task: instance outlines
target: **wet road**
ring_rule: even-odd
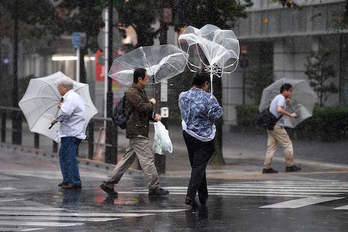
[[[348,212],[348,181],[346,172],[315,173],[306,175],[285,175],[280,179],[273,176],[263,180],[247,179],[242,181],[217,179],[209,180],[209,187],[210,197],[206,208],[200,208],[195,214],[183,203],[188,177],[175,177],[166,176],[161,178],[161,182],[171,193],[168,197],[148,197],[142,176],[136,173],[125,175],[117,189],[119,193],[118,198],[110,198],[97,187],[106,176],[105,172],[95,169],[80,168],[83,182],[83,190],[62,190],[57,187],[60,177],[57,161],[52,159],[39,159],[31,155],[14,152],[9,153],[0,150],[0,231],[119,231],[255,231],[259,232],[268,231],[347,231],[348,223],[346,219]]]

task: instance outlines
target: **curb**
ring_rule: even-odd
[[[57,160],[58,158],[58,153],[48,152],[44,150],[38,149],[31,147],[27,146],[17,145],[5,143],[0,143],[0,149],[5,149],[11,151],[18,151],[20,152],[32,154],[32,155],[41,157],[49,159],[53,159]],[[78,163],[86,167],[95,168],[104,171],[108,172],[114,169],[115,165],[93,160],[82,158],[76,158],[78,159]],[[129,168],[128,171],[129,174],[136,173],[142,173],[142,171],[133,168]]]

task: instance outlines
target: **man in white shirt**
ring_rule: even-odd
[[[59,156],[60,164],[63,180],[58,186],[59,186],[65,189],[81,189],[81,183],[77,159],[78,153],[78,148],[81,140],[86,138],[85,132],[86,122],[86,115],[85,104],[80,95],[73,91],[73,82],[66,80],[58,82],[58,90],[63,100],[58,104],[59,109],[58,115],[55,121],[60,122],[60,128],[57,135],[60,137],[61,143],[59,151]]]
[[[268,135],[267,148],[264,166],[266,167],[261,171],[265,174],[278,173],[278,171],[274,170],[271,166],[272,159],[277,147],[277,143],[281,144],[284,149],[285,160],[286,166],[286,172],[293,172],[301,170],[301,168],[294,165],[293,145],[284,127],[284,116],[291,117],[297,117],[295,112],[291,113],[286,110],[288,104],[289,104],[292,94],[292,86],[287,83],[281,85],[280,94],[275,97],[272,101],[269,110],[276,118],[280,118],[277,122],[273,130],[267,130]]]

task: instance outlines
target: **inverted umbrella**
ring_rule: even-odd
[[[86,121],[86,128],[89,120],[98,112],[91,99],[88,85],[74,81],[61,72],[57,72],[53,74],[42,78],[31,79],[28,87],[23,98],[19,101],[19,106],[24,114],[28,123],[29,129],[33,132],[44,135],[58,142],[57,136],[57,132],[59,128],[59,122],[54,125],[50,130],[49,128],[52,121],[56,117],[58,110],[58,104],[61,100],[61,96],[56,88],[60,80],[70,80],[73,84],[73,90],[81,96],[85,103],[87,116]]]
[[[147,70],[147,73],[150,79],[150,83],[157,83],[163,80],[166,80],[177,75],[181,73],[185,70],[187,60],[186,58],[187,54],[183,53],[179,48],[173,45],[161,45],[157,46],[149,46],[141,47],[137,48],[126,54],[115,59],[109,71],[108,75],[112,78],[117,81],[124,86],[130,86],[133,82],[133,73],[136,68],[143,68]]]
[[[188,67],[193,73],[202,70],[202,69],[210,73],[212,83],[214,75],[220,77],[225,73],[231,73],[235,71],[238,65],[239,55],[240,51],[239,42],[235,34],[232,30],[222,30],[218,27],[209,24],[199,29],[191,26],[187,27],[183,33],[178,37],[178,42],[181,49],[188,54]]]
[[[315,104],[317,101],[317,95],[309,85],[307,81],[303,80],[299,80],[289,79],[284,78],[279,80],[278,80],[271,84],[271,85],[264,89],[259,107],[260,112],[269,107],[273,99],[280,93],[280,89],[283,84],[288,83],[292,85],[292,89],[293,93],[290,103],[290,107],[289,111],[296,112],[297,116],[296,118],[292,118],[284,116],[284,122],[286,127],[294,128],[303,121],[308,118],[312,116],[312,114]]]

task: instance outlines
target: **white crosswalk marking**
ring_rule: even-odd
[[[294,200],[286,201],[274,204],[263,206],[259,207],[262,208],[289,208],[291,209],[303,207],[320,203],[332,201],[342,199],[345,197],[310,197],[308,198],[303,198]]]
[[[348,205],[343,205],[345,206],[341,206],[333,209],[337,210],[348,210]]]
[[[291,197],[302,198],[316,196],[316,197],[325,196],[330,196],[332,197],[348,193],[348,183],[346,182],[319,180],[307,181],[261,181],[239,182],[227,184],[212,185],[208,186],[209,195],[228,196],[256,196],[279,197]],[[187,187],[183,186],[173,186],[165,188],[170,191],[170,194],[177,195],[186,195]],[[129,194],[148,194],[148,190],[141,188],[130,191],[123,191],[118,193]]]
[[[3,220],[20,220],[39,221],[56,221],[65,222],[69,221],[76,222],[101,222],[112,221],[122,219],[120,218],[112,217],[114,218],[101,217],[97,218],[89,217],[82,218],[80,217],[76,217],[48,216],[0,216],[0,221]]]

